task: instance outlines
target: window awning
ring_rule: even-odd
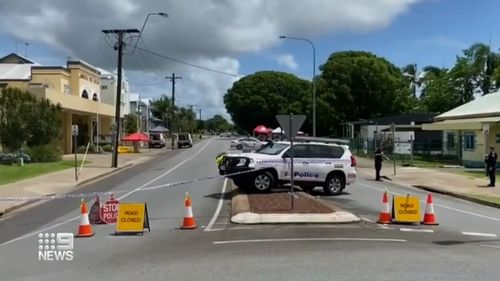
[[[422,130],[483,130],[483,123],[493,123],[500,122],[500,115],[495,117],[475,118],[460,119],[450,120],[446,120],[422,125]]]

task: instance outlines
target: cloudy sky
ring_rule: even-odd
[[[170,17],[150,16],[136,50],[130,55],[135,38],[128,38],[129,46],[125,51],[124,66],[133,91],[144,97],[156,97],[162,94],[171,94],[169,83],[164,77],[174,72],[183,78],[177,82],[176,95],[180,105],[196,104],[203,108],[204,119],[218,113],[226,114],[222,98],[226,90],[239,77],[261,70],[277,70],[290,72],[307,79],[312,77],[311,47],[304,42],[278,39],[279,35],[305,37],[313,41],[317,50],[317,65],[322,64],[332,52],[342,50],[366,50],[387,58],[398,66],[415,63],[420,67],[427,65],[450,66],[462,49],[475,42],[487,42],[491,36],[494,49],[500,45],[500,34],[496,32],[499,4],[494,1],[480,0],[220,0],[186,0],[180,1],[144,0],[0,0],[0,56],[17,50],[23,56],[28,42],[27,56],[44,65],[64,65],[67,58],[82,59],[96,66],[110,70],[116,69],[116,52],[111,48],[115,38],[107,38],[100,30],[116,28],[141,28],[147,14],[153,12],[166,12]],[[143,50],[153,51],[154,55]]]

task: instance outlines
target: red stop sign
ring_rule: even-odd
[[[112,197],[111,198],[111,199],[105,202],[101,209],[101,219],[108,224],[111,224],[116,223],[117,219],[119,205],[119,201],[118,201]]]

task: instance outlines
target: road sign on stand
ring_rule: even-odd
[[[120,203],[118,210],[118,216],[116,224],[116,235],[123,232],[130,233],[139,233],[143,234],[146,228],[150,231],[148,214],[147,210],[146,203]]]
[[[395,223],[417,223],[421,220],[420,213],[420,202],[419,198],[415,196],[410,196],[409,194],[406,196],[393,196],[393,207],[392,211],[393,215],[392,216]]]
[[[294,205],[294,200],[295,196],[294,189],[294,150],[293,141],[297,133],[300,129],[306,118],[306,115],[295,115],[292,114],[288,115],[276,115],[276,118],[285,134],[290,142],[290,178],[291,188],[290,192],[291,198],[291,208],[293,211]]]
[[[292,114],[288,115],[276,115],[276,118],[282,129],[289,140],[295,137],[297,133],[300,129],[304,122],[306,118],[306,115],[295,115]]]
[[[115,199],[114,198],[111,194],[111,198],[102,206],[100,216],[101,214],[101,218],[105,223],[109,224],[113,224],[117,222],[118,213],[119,207],[119,201]]]

